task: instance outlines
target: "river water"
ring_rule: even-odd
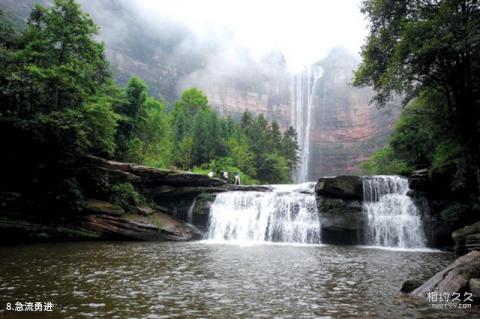
[[[434,310],[428,304],[408,299],[398,293],[403,281],[409,278],[427,278],[455,259],[452,254],[440,252],[388,250],[347,246],[297,245],[274,244],[243,246],[202,242],[182,243],[85,242],[81,243],[38,244],[0,247],[0,317],[14,318],[269,318],[389,317],[398,318],[409,316],[427,318],[452,317],[465,318],[465,313],[461,311]],[[54,302],[53,313],[4,312],[5,304],[23,302]]]

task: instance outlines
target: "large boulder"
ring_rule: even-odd
[[[411,293],[412,296],[427,297],[429,292],[446,293],[450,295],[454,293],[470,292],[469,281],[473,278],[480,278],[480,251],[471,251],[470,253],[458,258],[451,264],[441,271],[436,274]]]
[[[361,201],[353,199],[337,198],[318,196],[317,199],[317,204],[319,212],[319,217],[321,228],[321,239],[323,243],[330,244],[361,244],[364,240],[363,236],[366,232],[367,221],[365,214],[362,213],[362,205]]]
[[[324,196],[343,198],[352,199],[363,199],[363,188],[362,179],[360,176],[346,175],[345,176],[325,177],[320,178],[317,183],[315,187],[315,191],[317,195]]]
[[[455,242],[455,250],[456,254],[460,255],[473,250],[480,250],[480,222],[475,223],[457,230],[452,233],[452,237]]]

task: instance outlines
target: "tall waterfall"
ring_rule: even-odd
[[[368,236],[369,244],[380,246],[406,248],[420,248],[425,247],[425,237],[421,221],[419,212],[413,201],[407,194],[409,192],[408,179],[397,176],[373,176],[363,178],[363,185],[364,199],[363,208],[368,218]]]
[[[302,71],[293,77],[292,86],[292,126],[297,130],[298,141],[301,153],[300,156],[300,164],[295,174],[295,181],[298,183],[302,183],[307,182],[309,170],[310,148],[310,136],[311,120],[313,104],[313,100],[315,89],[318,79],[320,79],[323,73],[320,67],[316,66],[307,66]]]
[[[261,242],[316,243],[320,243],[320,227],[315,197],[313,193],[314,183],[307,183],[299,185],[275,185],[272,192],[226,192],[218,195],[211,207],[210,214],[210,223],[208,239],[216,241]]]

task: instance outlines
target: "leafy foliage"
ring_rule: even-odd
[[[475,212],[479,200],[480,168],[480,68],[480,8],[476,0],[407,1],[382,0],[364,0],[362,9],[370,21],[370,33],[362,50],[363,61],[355,74],[354,84],[358,86],[372,86],[376,93],[372,101],[385,107],[394,96],[402,96],[406,105],[388,146],[372,156],[362,167],[369,173],[407,173],[413,169],[428,168],[431,176],[442,176],[444,185],[455,199],[460,201],[459,207],[471,206]],[[444,214],[450,215],[463,210],[453,209]]]

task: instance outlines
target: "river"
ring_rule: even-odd
[[[398,293],[403,281],[410,278],[426,279],[455,259],[449,252],[394,250],[348,246],[265,244],[247,246],[202,242],[182,243],[84,242],[80,243],[33,244],[0,247],[0,304],[3,312],[7,303],[40,301],[54,303],[53,311],[48,313],[0,312],[8,318],[219,318],[272,318],[387,317],[396,318],[405,317],[440,318],[465,317],[465,312],[458,311],[433,310],[427,303],[410,299]]]

